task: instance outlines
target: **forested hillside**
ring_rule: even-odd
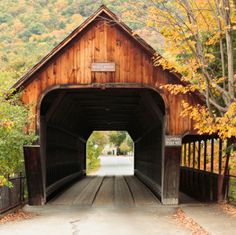
[[[133,5],[125,0],[45,0],[5,0],[0,2],[0,40],[0,86],[8,87],[21,75],[29,68],[54,47],[74,29],[78,26],[102,4],[104,4],[113,11],[134,30],[151,41],[155,42],[156,38],[150,34],[155,34],[146,28],[143,22],[134,21],[132,18],[132,14],[129,13]],[[138,4],[137,0],[132,2]]]

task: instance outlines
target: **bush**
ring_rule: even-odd
[[[16,173],[24,171],[23,150],[23,145],[30,144],[37,139],[35,135],[32,132],[26,133],[26,127],[28,124],[29,118],[29,109],[20,102],[19,95],[11,95],[10,97],[4,92],[0,90],[0,163],[1,161],[0,170],[0,186],[8,185],[7,176],[9,175],[13,175]]]

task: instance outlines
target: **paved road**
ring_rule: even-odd
[[[100,165],[101,165],[99,169],[91,174],[92,175],[104,176],[107,175],[133,175],[134,173],[134,157],[126,156],[100,156]]]
[[[230,215],[224,212],[220,206],[216,204],[187,204],[179,206],[163,206],[157,203],[150,203],[154,198],[150,199],[150,192],[143,197],[143,192],[138,191],[143,187],[138,183],[132,183],[136,178],[129,176],[127,177],[130,181],[123,177],[95,177],[93,176],[89,179],[85,178],[85,180],[77,183],[68,191],[47,205],[39,207],[34,207],[26,206],[23,210],[37,214],[31,219],[15,222],[11,222],[0,226],[0,234],[7,235],[53,235],[57,234],[62,235],[156,235],[183,235],[192,234],[192,232],[181,226],[172,218],[178,207],[181,207],[186,214],[206,230],[209,234],[216,235],[236,235],[236,217]],[[104,157],[102,160],[102,165],[97,174],[111,173],[114,175],[133,173],[127,168],[127,164],[117,164],[117,158],[111,160]],[[124,206],[127,200],[136,206]],[[130,194],[122,194],[129,186]],[[114,206],[114,201],[121,203],[123,206]],[[112,169],[110,161],[116,162],[115,167]],[[111,197],[121,197],[117,200],[109,197],[109,195],[114,195]],[[104,198],[106,202],[110,200],[111,204],[104,203]],[[121,160],[127,163],[125,157]],[[132,194],[134,197],[129,201]],[[96,191],[96,187],[101,188]],[[120,191],[122,193],[113,193]],[[83,202],[89,202],[87,205]],[[117,191],[120,186],[122,188]],[[116,178],[118,180],[115,184]]]

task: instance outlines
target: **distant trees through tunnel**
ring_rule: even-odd
[[[125,164],[120,158],[124,158],[131,157],[133,158],[134,154],[134,143],[132,139],[127,131],[94,131],[90,136],[87,141],[86,168],[86,175],[92,174],[96,174],[96,171],[101,167],[101,162],[105,164],[111,164],[111,171],[114,166],[114,174],[116,165],[122,164],[120,165],[121,170],[120,173],[125,172],[126,171],[122,171],[122,166],[127,167],[126,165],[128,165],[133,168],[132,162]]]

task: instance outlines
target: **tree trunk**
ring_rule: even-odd
[[[228,193],[227,195],[229,184],[228,180],[229,170],[229,163],[232,150],[233,145],[234,147],[235,141],[235,137],[233,137],[227,140],[226,149],[226,160],[223,175],[220,174],[218,180],[218,202],[226,202],[228,199]]]
[[[225,27],[226,27],[225,31],[226,39],[227,50],[228,68],[228,90],[231,98],[231,102],[233,100],[235,96],[234,92],[234,77],[233,58],[233,48],[232,33],[232,29],[230,15],[230,4],[229,0],[224,0],[223,2],[223,6],[225,22]]]

